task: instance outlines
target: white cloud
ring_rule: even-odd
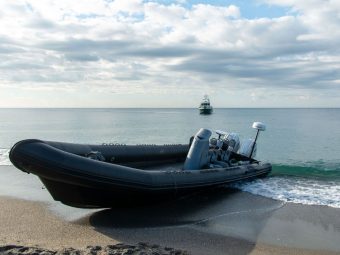
[[[274,103],[269,95],[282,95],[283,105],[287,104],[292,91],[296,91],[295,99],[299,97],[298,89],[308,90],[308,100],[301,100],[313,104],[316,94],[322,91],[324,96],[339,95],[340,65],[340,52],[337,45],[340,40],[340,1],[321,1],[265,0],[266,4],[288,6],[293,10],[280,18],[243,19],[238,6],[215,6],[208,4],[197,4],[187,9],[180,0],[168,5],[155,2],[144,2],[140,0],[117,0],[113,1],[89,0],[79,2],[66,0],[34,0],[20,1],[0,1],[0,55],[2,59],[0,66],[0,83],[17,90],[21,89],[48,90],[54,89],[82,93],[84,88],[100,93],[143,94],[175,94],[198,95],[204,87],[206,93],[225,93],[239,90],[244,91],[237,96],[248,95],[249,99],[269,106]],[[221,99],[220,106],[226,106],[225,101]]]

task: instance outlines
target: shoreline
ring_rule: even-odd
[[[340,254],[340,209],[325,206],[307,205],[287,203],[240,191],[224,188],[218,189],[202,194],[159,205],[145,207],[105,209],[81,209],[69,207],[53,200],[38,179],[32,175],[26,175],[9,166],[0,168],[0,234],[0,254],[21,254],[20,249],[41,254],[56,251],[65,253],[76,250],[83,254],[110,252],[114,251],[118,254],[138,252],[167,254],[214,254]]]
[[[128,209],[126,217],[121,215],[124,211],[115,212],[111,210],[104,210],[92,213],[77,220],[69,221],[53,213],[45,203],[0,196],[0,208],[4,208],[0,212],[0,223],[2,227],[0,234],[0,251],[6,252],[6,248],[13,254],[20,254],[22,249],[35,252],[59,251],[61,254],[77,250],[82,254],[88,254],[92,251],[103,252],[114,251],[118,254],[124,254],[127,250],[134,251],[143,251],[149,254],[156,252],[160,254],[175,254],[170,252],[177,252],[177,254],[284,254],[338,254],[340,250],[313,249],[297,247],[288,244],[277,245],[264,242],[260,239],[251,241],[244,238],[209,231],[202,230],[200,224],[207,224],[202,222],[197,225],[192,223],[176,226],[166,226],[166,221],[164,224],[148,227],[149,223],[137,225],[133,220],[131,224],[122,221],[130,218],[132,212]],[[277,210],[285,223],[293,219],[284,219],[285,212],[280,212],[285,206]],[[317,210],[324,211],[329,214],[327,208],[317,208]],[[300,210],[300,206],[295,207],[293,214]],[[280,229],[281,233],[288,231]]]

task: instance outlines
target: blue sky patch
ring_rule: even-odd
[[[186,8],[190,8],[194,5],[199,4],[208,4],[218,6],[225,6],[234,5],[240,8],[241,16],[244,18],[250,19],[263,18],[273,18],[280,17],[288,15],[292,15],[290,7],[285,7],[265,4],[258,1],[246,0],[213,0],[207,1],[201,0],[189,0],[187,1],[183,1],[182,5],[186,7]],[[170,5],[176,3],[180,3],[181,1],[162,0],[154,1],[153,0],[149,1],[148,0],[144,2],[157,2],[166,5]]]

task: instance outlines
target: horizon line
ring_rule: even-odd
[[[199,109],[196,107],[0,107],[0,109]],[[340,106],[336,107],[322,107],[318,106],[320,107],[214,107],[214,109],[340,109]]]

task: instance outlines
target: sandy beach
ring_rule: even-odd
[[[225,188],[218,189],[208,193],[157,206],[122,209],[87,210],[71,208],[53,200],[35,177],[20,173],[10,166],[0,166],[0,226],[0,254],[54,254],[57,250],[61,253],[100,254],[219,254],[340,254],[340,209],[323,206],[314,206],[286,203]],[[26,195],[31,191],[37,198]]]

